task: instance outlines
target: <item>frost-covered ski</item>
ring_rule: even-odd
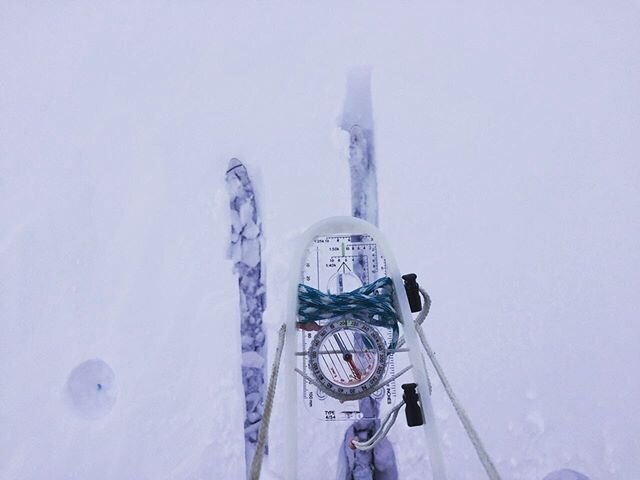
[[[372,108],[370,71],[367,67],[350,70],[347,81],[347,89],[341,123],[341,128],[347,132],[350,138],[349,151],[349,160],[351,184],[351,207],[353,216],[367,221],[377,226],[378,220],[377,182],[375,161],[374,138],[374,129]]]
[[[347,88],[340,127],[349,134],[349,163],[351,187],[351,210],[353,216],[367,221],[377,227],[378,220],[377,180],[375,162],[374,137],[371,90],[371,73],[369,68],[361,67],[350,70],[347,79]],[[341,470],[337,480],[349,480],[357,469],[376,471],[376,454],[390,459],[386,479],[397,480],[397,470],[392,443],[386,442],[386,452],[361,452],[357,454],[344,445],[340,452],[339,463],[346,465]],[[353,423],[347,431],[356,433],[365,440],[373,436],[379,426],[379,399],[369,397],[360,400],[360,410],[367,412],[366,418]],[[359,256],[354,264],[354,273],[363,283],[365,278],[364,256]]]
[[[230,161],[226,176],[227,189],[230,196],[231,234],[228,256],[234,261],[234,270],[238,277],[242,358],[242,376],[246,405],[244,428],[247,473],[255,451],[258,433],[263,417],[265,385],[266,339],[262,324],[262,317],[265,306],[265,287],[262,273],[261,254],[262,230],[253,187],[246,168],[240,161],[234,158]]]

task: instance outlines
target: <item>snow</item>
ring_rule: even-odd
[[[105,362],[99,359],[90,359],[77,366],[70,374],[67,383],[67,394],[71,409],[75,410],[80,416],[90,419],[103,417],[108,414],[116,402],[117,390],[114,372]]]
[[[277,328],[281,324],[292,239],[306,227],[324,217],[349,213],[349,174],[342,133],[336,133],[348,69],[363,64],[372,66],[380,223],[405,271],[415,271],[434,300],[426,331],[448,375],[505,479],[541,479],[556,469],[576,470],[598,480],[640,479],[637,406],[640,401],[637,294],[640,289],[640,197],[639,6],[637,2],[535,4],[412,2],[400,6],[386,2],[233,4],[218,2],[77,4],[6,2],[0,5],[0,110],[0,479],[244,479],[243,402],[237,282],[226,254],[230,221],[224,179],[229,159],[236,157],[259,169],[268,303],[265,318],[271,362]],[[451,479],[483,479],[482,470],[441,389],[436,387],[434,401]],[[402,427],[391,431],[402,479],[420,478],[424,459]],[[285,405],[276,402],[265,477],[280,478]],[[308,455],[322,476],[332,469],[327,459]],[[98,362],[77,378],[78,366]],[[98,390],[96,379],[106,378],[106,390]]]

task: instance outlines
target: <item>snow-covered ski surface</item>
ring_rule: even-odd
[[[351,68],[347,76],[347,88],[340,126],[349,136],[349,146],[348,157],[351,185],[351,212],[354,217],[363,219],[377,226],[379,217],[378,200],[378,192],[375,157],[373,110],[371,94],[371,68],[365,67]]]
[[[349,137],[348,159],[351,190],[351,212],[354,217],[365,220],[374,225],[378,226],[378,199],[376,171],[375,166],[371,88],[371,69],[367,67],[358,67],[350,70],[347,75],[347,86],[340,127]],[[357,475],[357,469],[367,472],[380,470],[376,464],[381,463],[385,470],[385,477],[389,480],[397,480],[397,469],[393,444],[387,439],[376,450],[356,452],[350,446],[351,440],[356,434],[366,441],[375,434],[379,427],[379,400],[371,397],[360,400],[360,411],[368,411],[368,415],[347,427],[343,444],[339,451],[339,461],[346,466],[338,473],[337,480],[346,480]],[[363,255],[354,261],[354,273],[364,285],[366,275]],[[385,462],[376,461],[376,457],[386,458]]]
[[[260,426],[262,422],[265,396],[266,338],[263,326],[263,313],[266,306],[266,295],[262,267],[262,229],[254,189],[246,167],[234,157],[229,163],[225,178],[230,200],[231,233],[229,256],[234,264],[234,271],[238,278],[242,364],[242,378],[246,410],[244,424],[245,446],[245,457],[248,469],[254,456]]]
[[[407,5],[377,1],[362,4],[193,2],[161,3],[5,2],[0,7],[0,220],[0,479],[244,479],[244,400],[242,383],[237,279],[225,258],[229,237],[229,205],[223,173],[233,156],[254,161],[262,176],[251,180],[265,199],[262,220],[269,234],[262,253],[269,298],[263,324],[271,341],[282,321],[293,238],[317,220],[346,211],[351,185],[343,154],[348,150],[348,135],[334,126],[343,108],[345,74],[355,62],[373,65],[377,155],[381,225],[401,266],[419,274],[434,303],[424,330],[505,480],[540,480],[554,470],[569,469],[599,480],[640,479],[638,446],[640,387],[634,367],[640,363],[637,293],[640,289],[640,198],[639,9],[636,3],[503,3],[411,2]],[[435,388],[434,406],[450,478],[464,480],[483,479],[482,469],[444,395]],[[269,458],[263,478],[282,478],[285,406],[278,391],[269,438]],[[424,452],[398,431],[391,431],[401,480],[414,480]],[[321,471],[325,457],[314,455],[306,459]],[[275,345],[268,341],[269,365]]]

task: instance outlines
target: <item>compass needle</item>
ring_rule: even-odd
[[[357,380],[361,379],[361,374],[354,361],[352,355],[347,348],[345,344],[338,333],[336,333],[333,335],[343,355],[343,359],[347,362],[352,372]]]
[[[329,349],[325,346],[325,353],[327,353],[333,365],[337,372],[337,367],[334,361],[334,357],[338,356],[334,353],[329,353]],[[349,379],[348,378],[348,374],[342,363],[343,362],[338,361],[338,363],[342,369],[342,371],[344,374],[345,378]],[[328,339],[328,342],[331,347],[331,350],[335,351],[336,350],[332,343],[330,339]],[[340,379],[338,378],[338,380],[342,380]]]
[[[350,344],[352,349],[355,353],[356,364],[358,361],[360,364],[360,368],[364,370],[366,370],[366,364],[363,359],[362,357],[366,350],[363,350],[364,346],[358,346],[358,349],[354,344],[354,343],[349,335],[347,335],[347,338]],[[356,339],[355,334],[353,337],[356,344],[358,343]]]

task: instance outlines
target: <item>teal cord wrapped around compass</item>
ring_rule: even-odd
[[[322,320],[327,320],[338,317],[349,316],[360,319],[372,325],[392,329],[392,339],[389,345],[388,350],[395,350],[399,336],[398,317],[393,301],[394,287],[391,277],[381,277],[374,282],[349,292],[338,294],[328,294],[304,284],[298,284],[298,323],[302,326]]]

